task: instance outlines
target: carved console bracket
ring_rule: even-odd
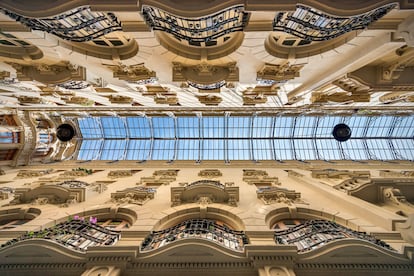
[[[208,178],[217,178],[222,176],[222,174],[220,170],[216,169],[204,169],[206,170],[201,170],[198,174],[199,177]]]
[[[108,173],[107,177],[112,179],[116,178],[120,178],[133,176],[133,175],[142,170],[115,170],[108,172]]]
[[[370,178],[371,174],[370,175],[370,171],[358,171],[338,170],[329,169],[325,170],[312,170],[312,174],[311,174],[313,178],[329,178],[336,179],[355,178]]]
[[[63,83],[70,80],[75,80],[82,81],[86,80],[86,68],[81,66],[74,65],[69,62],[65,62],[62,64],[53,64],[55,65],[41,64],[26,65],[15,63],[8,63],[16,70],[17,78],[21,81],[30,81],[35,80],[41,82],[45,84],[58,84]]]
[[[128,66],[121,63],[117,65],[107,65],[113,72],[113,77],[118,79],[127,81],[132,82],[138,82],[152,79],[156,78],[156,72],[153,71],[144,66],[144,63],[137,64],[131,65]]]
[[[156,189],[147,187],[143,187],[142,186],[138,187],[128,188],[127,189],[113,193],[111,193],[111,197],[112,201],[117,203],[120,204],[133,204],[142,205],[149,201],[149,200],[153,199],[156,192]]]
[[[239,81],[239,71],[235,61],[224,65],[214,65],[204,62],[200,64],[196,65],[185,65],[181,63],[177,62],[173,62],[173,81],[178,82],[188,82],[197,84],[202,85],[208,85],[221,82],[223,81],[228,82],[235,82]]]
[[[289,190],[284,188],[276,187],[259,187],[256,192],[257,194],[257,198],[262,199],[263,203],[267,205],[275,203],[284,203],[290,206],[294,203],[305,203],[299,198],[301,198],[301,194],[300,193],[293,190]]]
[[[265,63],[261,69],[257,72],[257,80],[271,80],[277,82],[286,82],[286,81],[300,76],[299,71],[303,68],[303,64],[294,65],[290,65],[289,62],[287,62],[283,64],[275,64]]]
[[[176,92],[171,91],[167,88],[157,85],[148,85],[147,87],[146,85],[147,91],[142,92],[142,95],[152,97],[157,104],[163,104],[176,105],[178,104],[178,100]]]
[[[276,85],[271,85],[273,86],[256,86],[253,88],[249,88],[242,92],[243,94],[243,104],[245,105],[249,105],[262,104],[267,102],[267,97],[270,96],[277,96],[277,90],[280,88]]]
[[[243,172],[243,181],[247,182],[250,185],[255,185],[259,187],[262,186],[272,186],[281,185],[277,177],[269,177],[267,172],[262,170],[256,170],[244,169]]]
[[[158,170],[153,173],[153,176],[149,177],[142,177],[137,185],[154,186],[168,185],[172,182],[175,181],[179,170],[170,169],[168,170]]]

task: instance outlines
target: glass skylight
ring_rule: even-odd
[[[221,160],[225,161],[240,160],[304,160],[414,160],[414,116],[303,116],[254,116],[168,116],[102,117],[93,117],[79,118],[78,121],[82,136],[80,149],[77,160],[164,160],[168,161],[177,160]],[[333,126],[340,123],[346,123],[352,130],[352,137],[345,142],[337,142],[332,135]]]

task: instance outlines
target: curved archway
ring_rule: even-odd
[[[215,206],[208,206],[204,211],[198,205],[194,204],[192,206],[190,205],[185,209],[173,212],[169,215],[162,218],[154,225],[153,230],[157,231],[171,227],[185,220],[203,218],[217,220],[221,221],[226,224],[234,230],[241,231],[245,229],[245,226],[241,218],[240,218],[232,212],[228,211],[223,208],[221,208],[219,204],[215,204]]]
[[[135,56],[138,52],[139,48],[138,44],[135,39],[131,38],[124,33],[119,31],[116,31],[87,42],[72,42],[59,39],[60,44],[64,47],[70,49],[79,53],[91,56],[98,58],[110,60],[117,59],[123,60],[128,59]]]
[[[208,60],[212,60],[220,58],[228,55],[232,53],[238,49],[243,42],[244,36],[244,32],[238,32],[226,35],[218,39],[216,44],[211,46],[202,46],[200,43],[200,46],[193,46],[189,44],[185,41],[181,41],[175,38],[171,35],[167,33],[160,31],[154,31],[155,35],[160,44],[165,48],[170,51],[182,57],[197,60],[204,58]]]
[[[296,59],[305,58],[323,53],[336,48],[348,42],[357,36],[361,31],[354,31],[342,35],[336,38],[330,40],[319,42],[308,42],[302,39],[285,33],[279,32],[271,32],[265,41],[264,44],[266,51],[271,55],[278,58],[287,59]]]
[[[12,229],[17,226],[24,224],[34,219],[41,214],[41,210],[37,208],[14,208],[12,209],[8,209],[0,211],[0,229],[4,230],[5,229]]]
[[[339,224],[348,227],[352,229],[358,229],[359,226],[355,224],[351,221],[341,217],[334,214],[329,213],[322,210],[318,210],[309,208],[300,207],[296,208],[294,212],[287,207],[282,207],[273,210],[268,213],[265,217],[266,223],[270,229],[279,221],[287,219],[297,219],[310,220],[319,219],[331,221],[334,221]]]
[[[17,59],[20,60],[37,60],[43,58],[44,54],[38,47],[23,39],[21,39],[13,35],[8,33],[0,32],[0,56],[4,58],[5,61],[11,62]]]

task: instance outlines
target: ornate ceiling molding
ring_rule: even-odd
[[[235,82],[239,81],[239,71],[236,62],[232,62],[225,65],[213,65],[206,62],[203,62],[197,65],[185,65],[181,63],[177,62],[173,62],[173,75],[172,79],[176,82],[181,82],[185,81],[202,85],[208,85],[221,82],[222,81],[231,82]]]
[[[74,65],[69,62],[65,62],[62,64],[58,64],[50,65],[41,63],[39,64],[25,65],[17,63],[8,63],[16,70],[17,78],[21,81],[30,81],[35,80],[41,82],[45,84],[58,84],[66,82],[70,80],[75,80],[82,81],[86,80],[86,68],[81,66]]]
[[[156,78],[156,72],[151,70],[144,66],[144,63],[137,64],[131,65],[128,66],[121,63],[117,64],[119,65],[107,65],[113,72],[113,77],[116,78],[130,82],[137,82],[146,80]]]
[[[200,103],[204,104],[207,106],[216,106],[220,104],[223,100],[220,96],[209,94],[207,95],[197,95],[198,100],[199,98]]]
[[[159,85],[146,85],[147,91],[143,91],[141,95],[146,96],[152,97],[157,104],[166,104],[176,106],[174,105],[179,105],[179,99],[178,101],[177,93],[169,90],[169,88],[165,88]]]
[[[250,185],[255,185],[259,187],[262,186],[271,186],[282,185],[279,181],[278,177],[270,177],[266,171],[260,170],[256,170],[244,169],[243,172],[243,181],[247,182]]]
[[[114,193],[111,193],[111,197],[112,201],[117,203],[118,204],[133,204],[142,205],[149,201],[149,200],[154,199],[154,196],[156,192],[156,189],[152,188],[144,187],[135,187],[131,188],[128,188],[121,191],[118,191]]]
[[[218,181],[210,180],[201,180],[189,184],[187,183],[179,183],[183,186],[179,187],[171,187],[171,197],[172,207],[187,203],[198,203],[202,204],[217,203],[223,203],[227,204],[231,206],[237,206],[237,202],[239,201],[239,187],[232,186],[235,183],[227,183],[223,184]]]
[[[6,71],[0,71],[0,80],[4,80],[5,78],[9,78],[10,76],[10,72]]]
[[[112,179],[128,177],[132,176],[136,173],[142,170],[111,170],[113,171],[109,171],[107,177]]]
[[[267,96],[277,96],[278,94],[277,90],[280,88],[276,85],[268,86],[260,86],[258,85],[253,88],[249,88],[242,92],[243,96],[243,105],[250,105],[263,104],[267,102]]]
[[[258,81],[263,80],[272,80],[276,82],[285,82],[288,80],[293,79],[300,76],[299,71],[303,68],[304,64],[291,65],[289,64],[291,63],[287,62],[283,64],[277,64],[265,63],[263,67],[257,72],[257,79]]]
[[[370,178],[371,176],[370,171],[358,171],[340,170],[336,170],[327,169],[323,170],[312,170],[312,172],[311,176],[314,178],[320,178],[340,179],[353,178]]]
[[[379,98],[379,101],[385,104],[390,104],[400,102],[414,102],[414,92],[390,92],[392,93],[387,93]]]
[[[261,199],[262,200],[264,204],[268,205],[276,203],[282,203],[286,204],[290,206],[294,203],[303,203],[303,201],[299,198],[301,198],[301,194],[300,193],[295,191],[296,190],[289,190],[284,188],[276,187],[268,186],[270,187],[259,187],[256,192],[257,194],[257,198]]]
[[[171,182],[176,181],[176,178],[179,170],[170,169],[168,170],[158,170],[153,173],[153,176],[149,177],[141,177],[140,182],[136,185],[154,186],[169,185]]]

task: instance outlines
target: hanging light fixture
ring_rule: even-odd
[[[56,134],[58,139],[63,142],[66,142],[70,140],[74,137],[75,133],[75,131],[73,127],[69,124],[65,123],[58,126],[57,130],[57,134]]]
[[[332,134],[337,141],[342,142],[347,141],[351,136],[351,130],[349,126],[345,124],[341,123],[342,124],[337,124],[334,128]]]

